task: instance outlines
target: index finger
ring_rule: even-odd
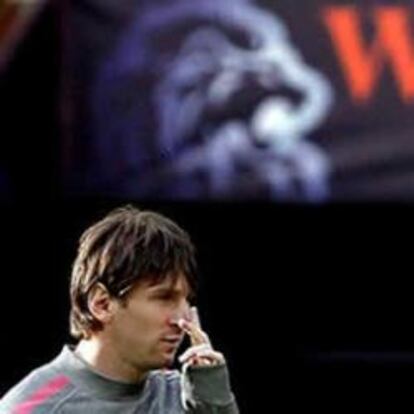
[[[194,322],[190,322],[184,319],[180,319],[179,324],[180,328],[184,330],[183,331],[189,335],[192,345],[208,344],[209,342],[207,335],[202,331],[200,327],[197,326]]]
[[[182,319],[179,322],[180,328],[184,330],[190,337],[192,345],[196,345],[205,344],[211,345],[210,341],[207,334],[203,330],[201,327],[198,312],[196,307],[191,307],[190,310],[190,320]]]
[[[195,326],[201,329],[201,324],[199,315],[197,307],[193,306],[195,307],[191,307],[190,312],[191,320]]]

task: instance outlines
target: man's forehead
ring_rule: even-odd
[[[147,285],[147,289],[152,291],[165,290],[171,291],[184,292],[189,293],[191,289],[187,280],[184,274],[181,273],[173,275],[169,275],[162,279],[158,281],[154,280],[149,281]]]

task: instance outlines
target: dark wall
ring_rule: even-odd
[[[0,148],[0,199],[6,202],[29,199],[36,201],[55,198],[58,193],[59,169],[59,132],[60,110],[59,103],[61,60],[59,16],[57,3],[49,2],[32,23],[27,33],[14,52],[12,60],[1,75],[0,86],[1,137]]]

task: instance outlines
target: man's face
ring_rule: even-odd
[[[171,365],[174,359],[175,354],[183,338],[184,334],[177,324],[179,318],[189,318],[189,306],[188,302],[189,288],[187,281],[182,274],[176,279],[170,277],[155,285],[145,281],[137,284],[130,292],[125,303],[115,302],[113,319],[107,326],[108,338],[118,355],[126,364],[134,366],[138,369],[143,370],[157,369]]]

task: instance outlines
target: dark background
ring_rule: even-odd
[[[331,204],[323,206],[301,206],[252,203],[199,203],[193,204],[136,202],[132,200],[66,199],[60,191],[59,100],[61,55],[59,47],[60,31],[57,6],[50,5],[46,8],[17,52],[1,82],[2,134],[2,162],[11,179],[0,208],[2,359],[0,394],[4,392],[30,370],[54,357],[69,338],[67,332],[69,304],[67,295],[71,263],[75,255],[77,240],[84,228],[101,217],[111,208],[130,202],[144,208],[156,209],[174,219],[191,233],[198,248],[202,279],[199,300],[202,319],[215,344],[227,357],[231,371],[233,385],[243,413],[278,411],[286,402],[293,409],[296,404],[329,412],[347,409],[387,406],[395,410],[397,404],[411,404],[414,351],[412,281],[412,206],[408,204]]]

